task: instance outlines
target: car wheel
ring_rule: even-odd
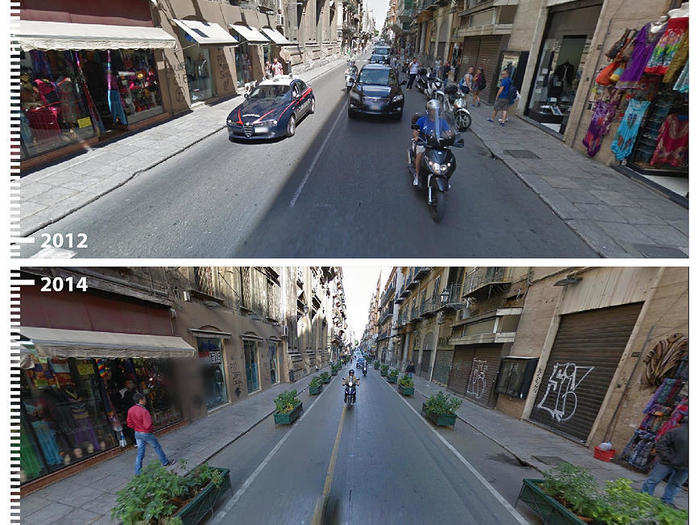
[[[394,117],[395,120],[400,121],[401,121],[403,114],[403,107]]]
[[[295,116],[291,115],[288,122],[286,131],[286,135],[289,137],[294,136],[296,127]]]
[[[349,119],[354,119],[355,117],[355,112],[348,108],[347,114]]]
[[[314,114],[315,112],[315,98],[312,98],[310,107],[309,112],[309,114]]]

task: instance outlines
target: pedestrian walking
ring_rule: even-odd
[[[671,506],[680,488],[688,478],[689,458],[689,436],[687,416],[681,421],[681,425],[666,432],[656,444],[657,462],[652,469],[649,476],[642,485],[642,492],[653,495],[659,482],[668,476],[665,489],[661,499],[665,503]]]
[[[499,111],[502,115],[502,117],[497,120],[501,126],[504,126],[507,119],[507,114],[508,108],[511,104],[512,88],[512,81],[507,70],[503,70],[501,74],[501,79],[499,83],[499,89],[496,96],[492,117],[487,120],[494,123]]]
[[[466,94],[472,93],[473,89],[474,81],[474,67],[470,66],[467,71],[462,78],[460,82],[460,87],[463,93]]]
[[[473,107],[477,107],[481,105],[480,94],[486,86],[486,80],[485,73],[482,67],[479,67],[473,79],[472,102]]]
[[[265,68],[264,70],[266,79],[272,78],[273,74],[272,67],[270,61],[266,61],[265,64]]]
[[[414,58],[409,67],[409,79],[407,85],[407,89],[412,89],[414,82],[419,70],[419,63],[417,59],[418,58]]]
[[[145,396],[140,393],[135,393],[134,398],[135,404],[128,410],[127,417],[127,426],[134,430],[137,449],[134,472],[137,476],[141,470],[147,443],[152,445],[162,465],[165,466],[171,465],[174,461],[168,459],[156,437],[153,433],[153,428],[152,419],[149,411],[145,408],[146,400]]]
[[[284,70],[283,66],[279,60],[278,58],[274,58],[272,65],[272,69],[274,77],[275,76],[280,76],[284,74]]]
[[[451,65],[446,60],[442,68],[442,79],[445,83],[448,79],[448,75],[451,70]]]

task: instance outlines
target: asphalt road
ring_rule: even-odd
[[[224,129],[76,212],[36,233],[87,233],[89,248],[76,251],[75,257],[320,257],[592,257],[597,255],[500,161],[492,158],[472,132],[464,133],[465,148],[455,150],[458,164],[449,195],[446,216],[441,224],[433,223],[421,194],[412,190],[405,163],[411,113],[423,110],[425,99],[418,91],[408,91],[402,122],[347,119],[342,66],[311,82],[317,98],[316,113],[300,122],[295,136],[281,141],[250,144],[231,143]],[[34,256],[40,246],[30,244],[22,246],[21,257]]]
[[[293,426],[275,426],[271,416],[209,460],[212,465],[230,468],[234,495],[217,509],[209,523],[296,523],[313,523],[314,516],[321,517],[317,523],[331,524],[380,523],[384,524],[465,523],[513,524],[538,522],[521,504],[516,511],[510,506],[515,502],[523,477],[538,477],[534,470],[521,466],[502,449],[459,420],[455,429],[436,429],[410,408],[409,403],[418,413],[423,399],[419,396],[408,403],[372,368],[360,383],[357,406],[344,409],[342,388],[339,377],[333,379],[318,397],[303,396],[304,414]]]

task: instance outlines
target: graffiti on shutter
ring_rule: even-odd
[[[578,399],[576,393],[576,389],[585,378],[596,368],[592,366],[577,366],[576,363],[569,362],[567,363],[555,363],[547,383],[546,391],[537,405],[537,408],[547,411],[553,419],[560,423],[567,421],[574,416],[578,403]]]

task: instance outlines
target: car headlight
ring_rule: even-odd
[[[397,95],[392,98],[392,102],[394,103],[403,101],[404,97],[403,95]]]

